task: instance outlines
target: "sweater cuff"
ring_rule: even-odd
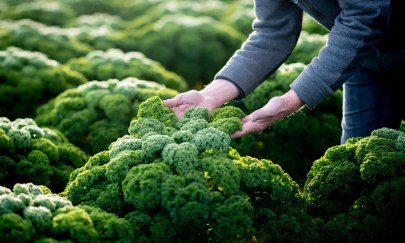
[[[290,84],[290,88],[295,91],[309,109],[312,109],[320,103],[329,96],[333,94],[333,90],[325,84],[324,85],[320,84],[317,85],[315,82],[306,77],[303,72],[295,81]]]

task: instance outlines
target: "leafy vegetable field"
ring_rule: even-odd
[[[261,107],[271,98],[287,91],[291,83],[325,44],[328,33],[310,17],[304,16],[302,33],[292,54],[279,69],[243,101],[232,101],[210,113],[204,108],[190,108],[180,120],[162,101],[190,89],[202,89],[249,35],[253,18],[253,1],[245,0],[165,1],[115,0],[1,0],[0,8],[0,242],[313,242],[393,242],[403,238],[405,207],[405,120],[399,130],[383,128],[374,131],[370,136],[349,139],[345,144],[339,145],[342,95],[340,89],[313,110],[305,110],[276,124],[269,130],[232,140],[229,135],[241,128],[240,118]]]

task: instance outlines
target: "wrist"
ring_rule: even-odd
[[[222,79],[218,79],[213,81],[202,90],[199,92],[208,99],[212,100],[213,104],[214,102],[215,107],[219,107],[225,103],[239,96],[240,94],[239,90],[236,86],[236,85],[231,82],[227,80]]]
[[[297,94],[294,90],[290,89],[288,92],[281,96],[282,100],[283,98],[284,104],[283,111],[288,113],[289,114],[293,113],[301,109],[305,104],[302,100]]]

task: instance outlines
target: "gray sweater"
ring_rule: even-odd
[[[291,53],[297,42],[301,29],[303,10],[307,12],[330,31],[327,44],[290,86],[306,104],[311,109],[337,90],[360,64],[364,58],[375,50],[377,46],[388,38],[391,4],[391,0],[292,0],[255,0],[255,9],[256,18],[253,23],[253,31],[240,49],[236,51],[224,67],[216,74],[215,79],[225,79],[234,83],[239,89],[241,94],[238,98],[242,99],[248,95],[267,78],[276,71]],[[403,31],[404,21],[400,24],[395,24]]]

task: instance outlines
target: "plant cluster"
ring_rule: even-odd
[[[227,7],[226,6],[226,11],[222,16],[221,21],[229,25],[243,34],[247,37],[252,33],[253,29],[252,24],[255,18],[254,10],[254,2],[252,1],[238,0],[234,0],[226,3]],[[226,2],[225,0],[221,2]]]
[[[76,87],[87,82],[87,79],[81,74],[65,66],[59,64],[56,60],[49,59],[44,53],[27,51],[14,47],[8,47],[6,50],[0,51],[0,116],[5,116],[11,119],[23,117],[34,117],[37,107],[53,98],[65,90]]]
[[[221,107],[210,114],[206,108],[190,108],[179,121],[172,110],[167,107],[159,97],[152,97],[141,104],[136,118],[131,122],[128,135],[121,137],[111,144],[107,150],[98,153],[89,159],[85,166],[74,171],[64,193],[72,203],[99,207],[108,212],[113,213],[130,221],[137,237],[136,241],[169,242],[188,242],[205,241],[217,242],[250,239],[261,232],[268,232],[274,239],[285,240],[293,234],[298,237],[311,236],[313,225],[310,220],[304,220],[306,224],[299,224],[303,219],[307,219],[297,184],[277,165],[268,160],[260,160],[250,157],[240,157],[236,151],[229,147],[231,141],[229,134],[241,129],[240,118],[245,115],[240,109],[232,106]]]
[[[133,51],[136,46],[133,39],[133,35],[136,29],[130,28],[127,22],[118,15],[111,15],[107,13],[96,13],[89,15],[82,15],[66,23],[65,28],[73,28],[77,30],[75,37],[81,42],[92,47],[95,50],[102,51],[106,51],[109,49],[118,49],[129,52]]]
[[[207,16],[192,16],[178,13],[161,17],[156,21],[151,21],[137,30],[134,37],[137,50],[143,53],[150,58],[159,62],[166,68],[180,75],[193,87],[209,82],[217,71],[223,66],[235,50],[239,48],[244,39],[243,35],[231,27],[212,18]]]
[[[6,187],[0,186],[0,238],[2,242],[34,242],[38,243],[43,242],[107,242],[133,242],[134,238],[134,233],[131,225],[128,221],[94,207],[86,206],[73,206],[71,202],[64,198],[54,194],[47,188],[43,186],[38,186],[32,183],[17,183],[10,189]]]
[[[70,68],[79,72],[86,76],[90,80],[100,80],[117,79],[121,80],[128,77],[134,77],[138,79],[153,81],[165,85],[166,87],[180,91],[184,91],[188,89],[188,85],[184,79],[178,75],[166,69],[159,63],[148,58],[143,54],[139,52],[129,52],[125,53],[118,49],[109,49],[105,51],[99,51],[99,50],[88,53],[86,56],[70,60],[67,64]]]
[[[35,0],[37,1],[29,1],[13,6],[8,7],[6,11],[0,13],[0,19],[19,20],[24,19],[28,19],[48,25],[55,26],[62,26],[68,21],[76,17],[75,11],[69,6],[58,1],[40,0],[41,1]]]
[[[70,7],[75,11],[77,15],[84,15],[98,13],[106,13],[114,15],[120,15],[122,11],[134,4],[136,1],[130,0],[117,0],[113,1],[105,0],[89,0],[85,1],[79,0],[60,0],[60,2]]]
[[[37,109],[37,115],[34,120],[41,126],[51,127],[60,131],[69,139],[69,141],[79,147],[88,154],[92,155],[107,148],[109,144],[127,133],[129,124],[132,118],[136,115],[139,104],[148,98],[154,96],[158,96],[164,99],[174,97],[178,92],[162,85],[151,81],[140,80],[135,78],[127,78],[123,80],[112,79],[105,81],[91,81],[76,88],[67,90],[62,93],[49,102],[44,104]]]
[[[6,186],[11,188],[15,183],[26,183],[31,182],[40,185],[44,185],[57,192],[63,191],[68,181],[70,173],[75,169],[84,165],[88,157],[82,150],[67,141],[67,140],[60,132],[44,127],[39,127],[33,119],[29,118],[21,119],[21,117],[11,122],[8,118],[0,117],[0,185]]]
[[[227,12],[226,8],[227,6],[224,2],[217,0],[209,0],[207,1],[192,1],[194,2],[186,1],[159,1],[148,9],[146,14],[133,19],[129,24],[132,28],[138,29],[147,25],[151,22],[158,21],[162,16],[171,15],[179,15],[177,14],[185,15],[193,17],[201,17],[203,16],[210,17],[216,20],[223,18],[224,12]]]
[[[310,214],[319,219],[321,238],[331,242],[393,242],[402,237],[405,224],[403,217],[405,213],[405,133],[397,130],[386,128],[381,128],[372,132],[371,136],[360,138],[349,139],[345,144],[330,147],[321,158],[315,161],[310,171],[304,189],[304,195],[309,205],[308,210]]]
[[[28,19],[23,19],[14,21],[10,20],[6,20],[0,21],[0,39],[2,40],[0,43],[0,49],[5,49],[11,46],[19,47],[25,50],[42,52],[51,58],[61,63],[64,63],[72,58],[86,55],[89,52],[93,50],[93,48],[85,43],[81,43],[76,36],[80,31],[78,28],[64,28],[53,26],[48,26],[38,22]]]

